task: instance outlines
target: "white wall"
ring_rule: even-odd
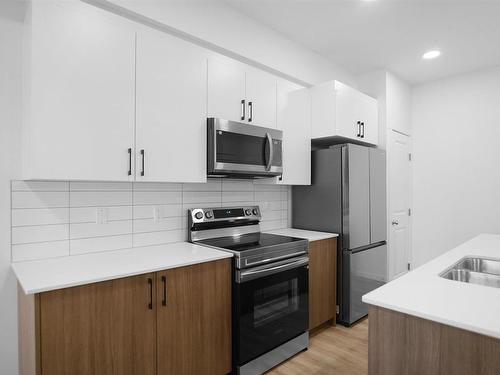
[[[413,256],[417,266],[427,261],[480,233],[500,233],[500,166],[500,67],[418,86],[413,89],[412,111],[413,145],[414,214],[413,219]]]
[[[159,22],[170,28],[175,32],[184,33],[186,38],[198,39],[202,45],[212,48],[228,51],[246,63],[255,63],[259,67],[265,67],[284,74],[286,78],[295,78],[305,84],[316,84],[329,80],[336,79],[356,87],[356,79],[345,69],[336,65],[327,59],[276,32],[252,19],[219,0],[185,0],[181,1],[171,0],[152,0],[148,1],[126,0],[82,0],[92,4],[99,4],[104,7],[117,6]]]
[[[20,151],[19,153],[21,122],[21,77],[22,35],[21,25],[24,15],[24,3],[14,0],[0,1],[0,372],[4,375],[13,375],[18,373],[17,338],[17,290],[15,278],[10,269],[11,254],[10,249],[10,179],[19,177],[20,167]]]

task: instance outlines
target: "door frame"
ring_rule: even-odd
[[[386,184],[387,188],[387,243],[388,247],[387,268],[387,281],[393,280],[395,276],[393,273],[393,256],[392,249],[393,245],[391,239],[392,218],[391,195],[391,182],[392,174],[390,161],[393,155],[392,143],[394,134],[395,134],[407,137],[408,141],[408,147],[411,158],[409,161],[409,192],[409,208],[412,214],[408,216],[408,261],[410,265],[410,270],[412,269],[414,264],[413,259],[412,241],[413,231],[413,168],[413,147],[411,134],[409,135],[394,129],[388,128],[386,148],[387,156],[386,170],[387,176]]]

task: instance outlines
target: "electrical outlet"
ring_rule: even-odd
[[[96,211],[96,224],[107,224],[108,220],[108,212],[107,208],[97,208]]]
[[[159,206],[153,206],[153,220],[156,224],[160,222],[161,220],[161,210]]]

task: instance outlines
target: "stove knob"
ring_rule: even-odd
[[[252,211],[253,215],[258,215],[258,213],[259,213],[257,209],[253,209]]]
[[[252,212],[250,209],[246,209],[245,212],[246,215],[249,216],[253,213]]]
[[[203,213],[199,211],[197,212],[196,212],[194,216],[195,216],[195,218],[199,220],[203,218]]]
[[[207,219],[211,219],[213,215],[211,211],[207,211],[205,214],[205,216]]]

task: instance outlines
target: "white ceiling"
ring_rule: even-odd
[[[385,67],[410,83],[419,83],[500,64],[500,0],[296,0],[224,0],[239,11],[313,50],[355,74],[361,74]],[[426,50],[439,48],[443,53],[438,59],[426,61],[420,58]]]

